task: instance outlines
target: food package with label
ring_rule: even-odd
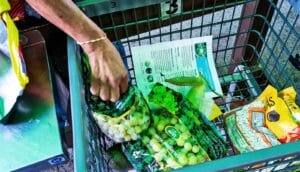
[[[296,105],[295,100],[296,93],[294,92],[292,88],[287,88],[280,93],[279,94],[275,88],[269,85],[258,98],[258,100],[263,100],[265,105],[266,110],[265,114],[266,118],[266,126],[271,130],[281,143],[285,143],[295,141],[300,139],[300,127],[297,123],[297,113],[299,113],[299,107]]]
[[[278,96],[283,99],[287,106],[290,111],[291,114],[294,120],[300,125],[300,107],[297,105],[296,100],[296,92],[294,88],[293,87],[289,87],[283,90],[278,93]]]
[[[196,108],[193,105],[189,99],[185,98],[180,94],[160,84],[156,84],[153,88],[148,97],[149,104],[159,105],[169,110],[178,116],[182,122],[188,129],[191,133],[197,139],[199,143],[208,154],[211,159],[216,159],[221,158],[225,156],[227,152],[227,145],[223,139],[220,133],[212,122],[208,120],[206,116]],[[192,97],[191,94],[188,94],[190,99]],[[194,89],[192,93],[196,93]],[[159,119],[154,119],[154,121]],[[196,101],[196,99],[192,99]]]
[[[267,148],[275,145],[279,145],[280,143],[275,136],[265,125],[265,113],[266,109],[265,108],[264,101],[260,100],[257,100],[253,102],[240,108],[234,110],[225,114],[225,123],[227,127],[227,133],[230,139],[233,146],[238,153],[243,153],[256,150]]]
[[[209,156],[203,148],[199,144],[196,138],[190,133],[188,129],[178,117],[170,112],[164,108],[158,108],[152,111],[152,122],[150,128],[141,134],[142,145],[148,150],[140,149],[136,149],[135,152],[130,154],[128,159],[132,162],[134,166],[139,156],[136,155],[147,152],[154,158],[155,162],[148,162],[148,164],[157,164],[149,169],[153,169],[155,168],[163,171],[180,168],[187,165],[192,165],[204,162],[210,160]],[[128,154],[132,146],[137,145],[138,141],[131,144],[126,149],[125,154],[129,155]],[[139,161],[140,164],[147,164],[147,162],[143,162]]]
[[[86,93],[86,97],[87,103],[91,111],[93,117],[100,128],[104,134],[105,134],[114,141],[118,143],[127,141],[136,140],[139,136],[139,135],[143,130],[147,129],[150,123],[150,110],[146,101],[140,91],[134,86],[130,86],[126,93],[123,94],[118,101],[114,103],[109,101],[102,101],[99,96],[95,96],[91,94],[89,90],[90,86],[90,78],[86,76],[90,76],[90,71],[88,59],[85,55],[83,58],[83,73],[85,80]]]
[[[265,148],[300,139],[300,128],[298,123],[299,106],[295,103],[296,93],[294,89],[290,87],[278,93],[276,89],[269,85],[266,88],[256,100],[249,104],[229,112],[225,113],[224,117],[228,135],[233,145],[238,152],[242,153]]]

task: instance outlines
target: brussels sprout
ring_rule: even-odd
[[[142,139],[143,144],[148,145],[150,141],[150,138],[147,136],[143,136]]]
[[[192,165],[197,164],[197,156],[196,158],[195,154],[191,153],[188,154],[189,163],[187,164]]]
[[[152,127],[150,127],[148,131],[151,135],[154,135],[156,132],[154,128]]]
[[[162,161],[165,155],[160,152],[156,153],[154,155],[155,160],[159,162]]]
[[[142,129],[140,126],[135,126],[134,128],[136,133],[138,134],[141,133]]]
[[[184,144],[184,140],[180,139],[177,139],[176,141],[178,146],[182,146],[180,147],[184,146],[185,142]]]
[[[177,118],[173,117],[170,122],[170,123],[174,125],[177,124],[178,121]]]
[[[200,149],[200,147],[196,145],[195,144],[192,148],[192,152],[194,153],[198,153]]]
[[[151,148],[156,152],[159,152],[161,150],[162,146],[161,145],[157,140],[151,139],[150,144]]]
[[[159,131],[163,131],[165,127],[165,124],[162,122],[158,124],[157,127],[158,132]]]
[[[187,165],[189,161],[189,160],[184,153],[180,153],[182,154],[179,154],[178,159],[179,163],[183,166]]]
[[[184,148],[187,152],[188,151],[192,150],[193,145],[192,147],[191,143],[187,142],[185,143],[184,144]]]

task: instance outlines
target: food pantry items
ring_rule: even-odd
[[[298,107],[295,102],[295,98],[296,94],[293,88],[287,88],[278,94],[276,89],[269,85],[256,100],[249,104],[234,110],[225,114],[225,122],[227,126],[227,132],[233,145],[239,153],[243,153],[255,150],[266,148],[283,143],[294,141],[300,139],[300,127],[293,118],[293,114],[297,114]]]
[[[289,87],[279,92],[278,96],[282,98],[285,102],[287,106],[290,111],[293,118],[299,125],[300,123],[300,108],[296,103],[296,92],[294,88],[293,87]]]
[[[275,135],[279,140],[282,144],[283,143],[294,141],[300,139],[300,127],[292,117],[292,113],[288,107],[286,103],[282,98],[278,96],[277,90],[273,87],[272,86],[268,86],[258,98],[258,100],[263,100],[265,104],[266,110],[265,114],[266,116],[266,125]],[[286,95],[288,95],[283,92],[282,96]],[[290,98],[285,97],[286,100]],[[285,91],[285,93],[287,92],[289,91]]]
[[[227,145],[215,126],[200,112],[193,106],[189,100],[185,98],[180,94],[160,84],[155,84],[150,93],[147,99],[152,110],[150,129],[147,130],[141,133],[141,142],[139,140],[123,144],[125,154],[133,165],[139,171],[149,171],[166,170],[179,168],[187,165],[191,165],[213,159],[224,157],[227,152]],[[198,96],[202,94],[194,90],[194,96]]]
[[[198,143],[197,139],[190,133],[188,129],[180,119],[175,115],[171,113],[164,109],[158,109],[152,113],[154,119],[158,119],[153,121],[153,123],[149,129],[142,134],[142,141],[144,145],[148,148],[150,152],[154,153],[153,155],[155,159],[158,163],[163,169],[173,169],[182,167],[186,165],[192,165],[210,160],[210,159],[205,151]]]
[[[107,101],[103,101],[97,96],[93,96],[89,91],[90,79],[86,77],[85,83],[86,89],[86,98],[89,106],[93,117],[104,134],[105,134],[109,137],[114,141],[119,143],[125,141],[136,140],[139,134],[144,130],[148,128],[150,121],[150,111],[148,106],[144,98],[139,90],[135,86],[130,86],[127,92],[122,95],[118,101],[114,103]],[[90,71],[88,62],[88,58],[85,56],[83,59],[83,74],[86,76],[90,76]]]
[[[208,82],[201,73],[199,76],[190,77],[186,76],[172,77],[174,78],[165,79],[165,82],[178,86],[189,86],[191,87],[188,92],[186,96],[185,96],[187,100],[189,100],[193,107],[199,111],[203,114],[210,120],[212,120],[216,118],[222,114],[220,108],[216,105],[214,101],[211,97],[207,97],[206,91],[208,90],[212,93],[220,97],[222,97],[222,95],[218,93],[212,88]]]
[[[199,143],[208,154],[211,159],[217,159],[222,157],[226,155],[227,151],[227,146],[221,135],[217,130],[213,123],[208,120],[205,115],[195,108],[191,102],[183,97],[182,95],[160,84],[156,84],[153,88],[149,95],[148,101],[152,104],[162,106],[178,116],[178,117],[191,133],[194,137],[195,136]],[[194,95],[188,94],[190,99],[191,97],[198,96],[199,98],[199,94],[193,90]],[[156,122],[157,120],[154,115],[152,119]]]
[[[279,145],[280,143],[274,135],[269,129],[265,127],[265,111],[266,111],[265,107],[264,102],[260,100],[256,100],[256,101],[244,106],[229,113],[225,114],[225,121],[227,128],[227,132],[230,139],[233,145],[239,153],[243,153],[251,151],[270,147],[275,145]]]
[[[188,165],[192,165],[210,160],[209,156],[205,151],[199,144],[196,138],[190,133],[188,129],[177,116],[173,114],[167,110],[163,108],[159,108],[154,110],[152,114],[153,120],[150,128],[142,133],[141,136],[142,136],[141,141],[136,141],[124,144],[124,151],[128,158],[131,162],[138,170],[143,171],[144,168],[150,171],[155,171],[157,170],[162,171],[179,168]]]

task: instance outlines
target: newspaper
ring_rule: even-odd
[[[200,37],[188,39],[165,42],[149,45],[140,46],[132,48],[132,56],[137,86],[146,97],[149,94],[154,84],[158,82],[175,90],[185,95],[189,92],[190,87],[175,86],[164,81],[167,79],[178,76],[199,76],[199,73],[202,74],[214,90],[222,95],[223,95],[215,66],[212,50],[212,36],[207,36],[203,37]],[[216,95],[208,89],[206,89],[206,97],[216,97]]]

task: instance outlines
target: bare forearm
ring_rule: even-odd
[[[101,29],[99,29],[97,25],[81,12],[75,4],[70,0],[26,0],[26,2],[32,6],[37,12],[50,22],[58,27],[77,41],[85,41],[97,38],[103,36],[104,34]]]

